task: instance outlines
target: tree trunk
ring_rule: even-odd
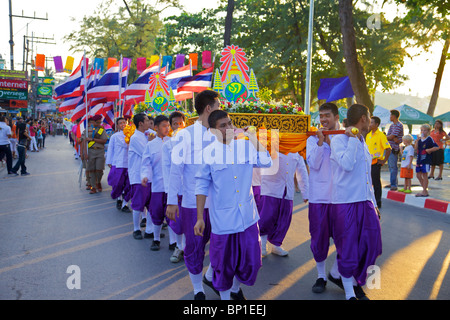
[[[436,74],[436,78],[434,87],[433,91],[428,108],[427,114],[433,117],[437,103],[437,102],[439,95],[440,86],[444,69],[446,62],[447,56],[448,50],[449,52],[450,40],[450,35],[448,35],[446,42],[445,42],[440,61],[438,69]]]
[[[227,13],[225,21],[224,43],[224,48],[229,45],[231,45],[231,38],[232,24],[233,16],[235,1],[233,0],[228,0],[227,11]]]
[[[356,98],[356,102],[367,106],[372,114],[374,108],[374,104],[370,97],[367,86],[363,68],[362,67],[358,60],[356,48],[356,43],[355,32],[353,23],[352,0],[339,0],[339,15],[341,28],[341,32],[343,37],[343,46],[346,69]]]

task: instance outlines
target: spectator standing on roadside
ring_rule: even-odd
[[[33,153],[34,151],[39,152],[37,145],[36,134],[37,130],[37,126],[36,122],[32,121],[29,128],[29,134],[31,138],[30,147],[30,149]]]
[[[432,153],[439,149],[438,145],[434,141],[430,136],[431,127],[427,124],[421,125],[421,136],[417,139],[414,147],[417,152],[416,170],[416,174],[419,181],[423,189],[422,192],[415,195],[417,197],[427,197],[429,196],[427,188],[428,188],[428,172],[430,171],[431,157]]]
[[[25,165],[26,153],[26,149],[27,141],[31,139],[28,133],[26,125],[20,118],[17,124],[17,131],[18,143],[17,147],[18,153],[18,160],[15,165],[12,169],[12,174],[17,174],[17,173],[20,167],[21,169],[21,175],[29,175],[29,174]]]
[[[370,130],[365,139],[367,145],[370,153],[372,156],[371,174],[372,182],[374,189],[374,193],[378,208],[381,208],[382,189],[381,180],[381,168],[386,162],[390,155],[391,151],[391,147],[385,135],[379,128],[381,122],[380,117],[372,116],[370,121],[369,130]]]
[[[6,155],[6,159],[7,169],[8,174],[11,174],[12,168],[12,156],[10,144],[11,132],[11,127],[7,124],[6,120],[7,120],[5,116],[4,115],[0,115],[0,160],[3,159],[3,156]]]
[[[445,141],[450,140],[450,136],[443,130],[443,122],[439,119],[435,121],[434,130],[431,131],[430,135],[439,148],[438,150],[432,153],[431,167],[430,172],[428,179],[442,180],[442,175],[444,163],[444,157]],[[439,168],[439,172],[438,176],[434,179],[434,172],[437,165]]]
[[[387,135],[387,139],[391,147],[391,152],[388,159],[388,163],[390,174],[390,189],[396,191],[398,186],[398,161],[400,148],[399,146],[402,141],[402,137],[404,136],[403,124],[399,120],[400,116],[400,112],[397,110],[390,110],[390,120],[392,124],[389,129]]]

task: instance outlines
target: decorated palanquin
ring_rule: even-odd
[[[228,112],[236,128],[242,128],[253,126],[258,129],[258,134],[264,134],[264,138],[270,143],[273,129],[277,130],[276,134],[279,140],[278,145],[279,152],[286,154],[298,152],[304,156],[306,151],[306,146],[307,132],[315,129],[310,128],[311,121],[309,115],[305,115],[301,109],[291,104],[283,105],[273,105],[265,103],[260,103],[257,94],[259,90],[258,84],[253,69],[248,68],[246,54],[239,46],[229,45],[222,52],[220,61],[222,64],[215,72],[212,89],[218,92],[223,109]],[[197,117],[192,117],[187,120],[187,125],[193,124]]]

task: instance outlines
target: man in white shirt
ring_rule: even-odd
[[[196,95],[195,102],[195,108],[199,116],[198,120],[192,125],[182,130],[172,139],[174,144],[172,151],[172,160],[170,172],[166,214],[169,219],[174,220],[177,216],[181,216],[186,243],[184,253],[184,260],[189,273],[194,290],[195,300],[205,300],[205,296],[202,281],[203,260],[205,253],[205,246],[209,240],[210,228],[208,212],[206,207],[204,211],[206,227],[203,237],[195,236],[193,228],[197,220],[197,215],[195,191],[195,175],[203,161],[202,156],[202,150],[214,140],[214,136],[209,131],[208,118],[211,112],[218,110],[220,104],[217,92],[210,90],[205,90]],[[180,213],[178,211],[178,198],[180,183],[182,187],[182,201]],[[210,267],[205,275],[206,280],[211,281],[212,277],[212,271]]]
[[[331,233],[329,226],[329,217],[332,206],[331,202],[332,194],[332,175],[330,159],[331,152],[330,141],[333,137],[322,133],[325,130],[335,130],[339,129],[339,114],[337,106],[332,103],[326,103],[319,106],[320,122],[322,126],[317,132],[315,136],[311,136],[307,139],[306,152],[307,162],[309,166],[309,208],[308,212],[309,222],[309,229],[311,237],[311,243],[310,247],[315,261],[318,274],[316,282],[312,287],[312,291],[319,294],[325,290],[327,279],[325,267],[326,257],[327,259]],[[339,279],[336,261],[330,273],[333,277]]]
[[[162,168],[162,162],[161,158],[162,154],[162,146],[169,138],[169,119],[163,115],[158,115],[154,120],[154,129],[156,133],[156,137],[151,141],[147,143],[145,150],[142,156],[141,173],[141,178],[142,184],[145,188],[150,178],[152,182],[151,187],[150,213],[153,226],[154,239],[150,248],[153,251],[158,251],[160,248],[160,237],[162,228],[162,224],[164,220],[167,201],[167,196],[165,192]]]
[[[169,123],[172,130],[172,136],[162,147],[162,168],[165,192],[167,197],[168,192],[171,161],[171,157],[173,145],[172,137],[174,137],[181,129],[185,128],[185,115],[179,111],[173,111],[169,117]],[[180,217],[176,217],[175,221],[168,218],[169,242],[169,249],[175,250],[170,258],[171,262],[175,263],[179,262],[183,258],[184,250],[184,238],[181,219]],[[179,184],[178,201],[178,206],[180,210],[182,200],[181,183]]]
[[[17,175],[12,172],[12,156],[10,144],[10,139],[12,135],[11,132],[11,127],[6,123],[7,119],[4,115],[0,115],[0,159],[2,160],[3,156],[6,155],[7,173],[13,175]]]
[[[134,116],[133,121],[136,127],[134,134],[130,138],[128,154],[128,174],[132,192],[131,207],[133,211],[133,222],[134,228],[133,237],[138,240],[143,239],[140,228],[140,218],[145,209],[150,210],[151,187],[151,183],[147,183],[147,186],[142,186],[141,181],[141,171],[142,155],[149,139],[145,135],[145,131],[148,130],[149,122],[147,115],[143,114],[138,114]],[[152,221],[147,218],[147,228]]]
[[[128,206],[126,206],[131,197],[131,188],[128,177],[128,145],[125,140],[125,136],[123,130],[126,125],[126,120],[120,116],[116,121],[117,132],[112,135],[109,142],[106,159],[106,164],[110,167],[110,171],[108,175],[108,184],[112,187],[111,198],[116,200],[116,208],[123,211],[129,212]]]
[[[234,140],[234,127],[228,113],[222,110],[216,110],[209,117],[209,124],[217,139],[203,150],[204,161],[196,175],[197,221],[194,228],[196,236],[202,236],[205,228],[205,222],[203,213],[207,196],[210,195],[210,206],[209,211],[211,226],[210,250],[209,250],[211,265],[214,273],[212,281],[215,289],[219,291],[222,300],[230,300],[230,295],[236,300],[245,300],[239,284],[254,285],[258,271],[261,266],[261,251],[259,239],[258,221],[259,217],[252,190],[252,181],[253,167],[269,167],[273,164],[269,153],[257,140],[256,133],[247,131],[246,135],[250,141],[242,139]]]
[[[332,194],[333,208],[330,215],[330,223],[337,254],[337,263],[345,293],[346,299],[367,298],[363,292],[359,295],[354,289],[355,285],[363,286],[366,282],[368,267],[375,264],[376,258],[382,253],[381,233],[379,219],[376,208],[371,178],[371,168],[372,158],[364,139],[364,135],[369,131],[370,113],[366,106],[355,104],[348,109],[347,118],[349,127],[346,128],[346,134],[336,135],[331,141]],[[359,132],[355,134],[351,132],[353,128],[357,128]]]
[[[287,256],[288,252],[281,247],[291,223],[293,208],[293,200],[295,191],[294,178],[296,174],[302,195],[303,200],[306,204],[309,198],[309,186],[307,169],[303,158],[297,153],[290,153],[286,155],[278,152],[277,154],[278,160],[278,171],[274,174],[265,174],[263,169],[261,172],[261,209],[260,214],[261,218],[259,222],[261,238],[262,256],[267,255],[267,240],[272,244],[272,253],[281,256]]]

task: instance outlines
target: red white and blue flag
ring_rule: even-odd
[[[53,99],[62,99],[72,97],[78,97],[82,95],[84,91],[85,81],[85,77],[89,59],[83,57],[78,66],[68,78],[61,84],[57,85],[54,89]],[[85,61],[85,64],[82,62]]]
[[[158,72],[160,71],[159,62],[159,60],[158,60],[142,72],[136,81],[129,85],[127,89],[122,93],[122,96],[140,96],[140,95],[144,96],[146,91],[149,89],[149,81],[150,77],[153,73]]]
[[[211,83],[213,71],[213,66],[199,73],[194,76],[184,78],[179,81],[177,87],[178,91],[195,92],[200,92],[210,88],[211,87]]]
[[[96,98],[105,98],[109,101],[113,101],[119,98],[119,90],[122,90],[126,88],[129,67],[125,65],[121,73],[120,66],[120,60],[110,68],[105,73],[97,82],[93,87],[87,90],[87,98],[88,100]]]

